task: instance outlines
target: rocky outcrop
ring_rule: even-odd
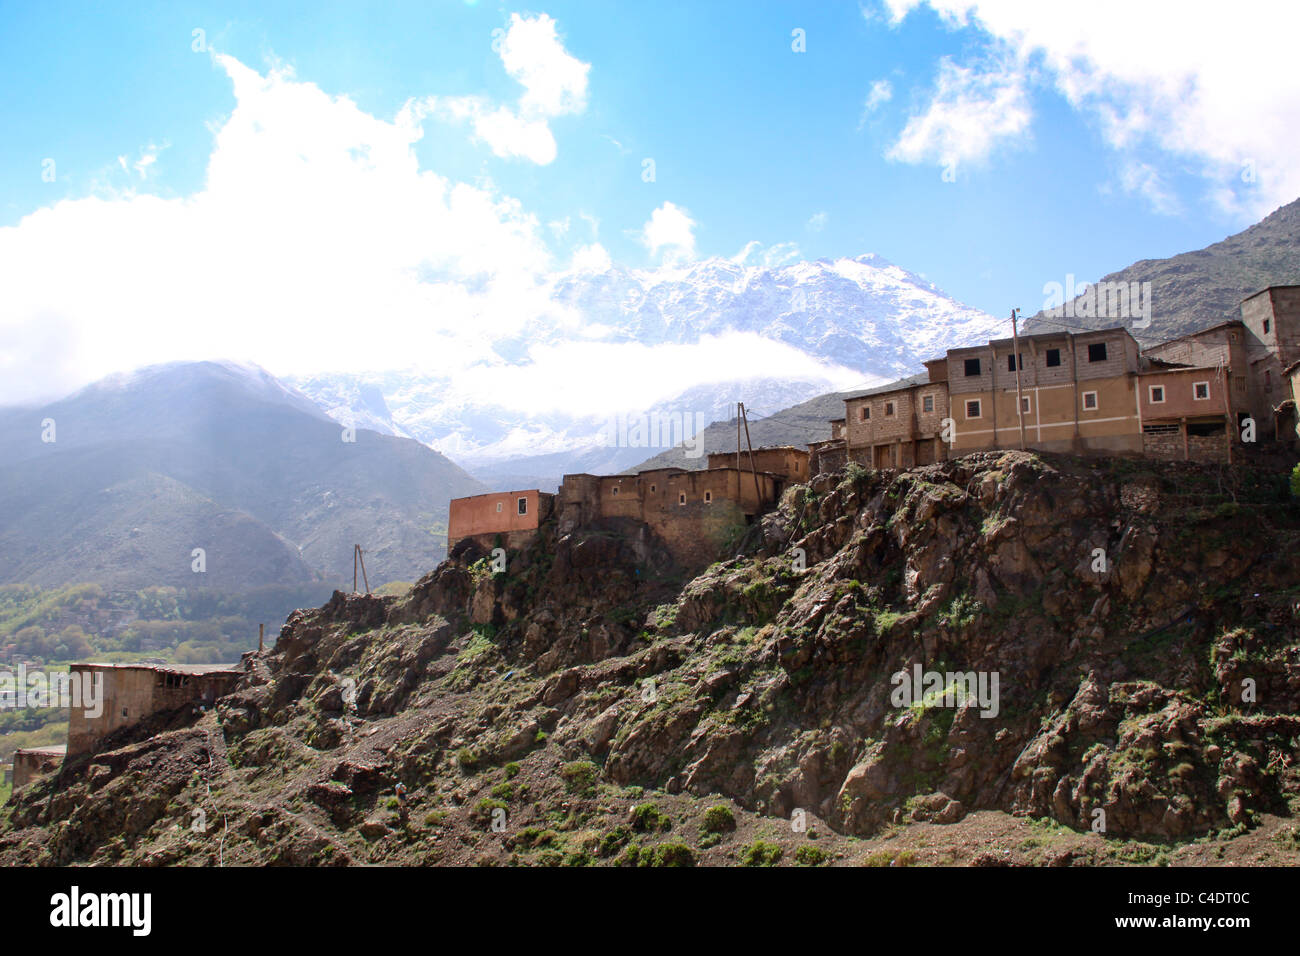
[[[105,755],[21,793],[0,843],[0,858],[49,862],[172,859],[213,852],[160,836],[179,808],[204,808],[224,821],[223,852],[248,861],[350,862],[448,859],[489,839],[495,812],[534,821],[492,844],[514,861],[546,857],[550,836],[615,793],[656,792],[664,799],[727,801],[744,815],[787,817],[807,813],[842,838],[869,837],[887,825],[951,826],[986,811],[1043,819],[1108,838],[1181,841],[1247,827],[1297,801],[1300,667],[1296,638],[1300,576],[1289,556],[1300,518],[1276,475],[1190,464],[1079,460],[1011,452],[979,454],[902,473],[850,471],[819,476],[750,529],[743,551],[687,581],[652,540],[615,525],[543,532],[501,570],[475,548],[461,549],[399,599],[336,594],[324,607],[293,614],[272,651],[254,658],[247,678],[196,724]],[[603,860],[595,843],[573,822],[575,859]],[[140,791],[129,820],[99,804]],[[624,845],[620,821],[604,845]]]

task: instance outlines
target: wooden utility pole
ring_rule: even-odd
[[[366,589],[365,593],[368,597],[371,593],[368,584],[368,580],[364,566],[363,553],[359,544],[354,544],[354,582],[353,593],[357,593],[357,575],[358,563],[360,566],[361,576]]]
[[[741,419],[743,404],[737,401],[736,420],[737,432],[736,443],[736,468],[738,472],[741,467]]]
[[[761,506],[762,502],[762,495],[759,486],[752,446],[748,427],[747,416],[742,401],[739,405],[739,414],[744,423],[745,440],[749,451],[749,456],[756,494],[756,507]]]
[[[1014,308],[1011,313],[1011,319],[1013,327],[1013,362],[1016,374],[1017,414],[1019,423],[1020,443],[1020,449],[1025,451],[1026,445],[1023,403],[1021,381],[1021,362],[1018,344],[1018,337],[1017,320],[1020,309]]]
[[[259,623],[259,653],[263,652],[264,646],[264,623]]]

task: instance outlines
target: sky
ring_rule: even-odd
[[[876,253],[931,281],[958,300],[998,316],[1041,307],[1045,283],[1095,279],[1139,259],[1164,257],[1219,241],[1300,195],[1300,80],[1289,45],[1300,27],[1300,4],[993,0],[864,0],[860,2],[544,2],[532,8],[486,2],[43,4],[0,2],[0,403],[50,398],[105,374],[157,361],[217,357],[256,361],[278,375],[404,366],[416,355],[449,371],[500,361],[490,346],[536,319],[582,325],[551,302],[548,283],[567,270],[659,269],[717,256],[757,265]],[[574,367],[557,358],[548,368],[569,377]]]

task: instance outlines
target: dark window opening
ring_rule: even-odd
[[[1088,362],[1097,362],[1106,361],[1107,357],[1107,347],[1105,342],[1088,344]]]
[[[966,401],[966,418],[979,418],[981,413],[981,405],[979,400]]]
[[[1269,319],[1265,319],[1263,322],[1263,332],[1266,334],[1270,333],[1271,323]]]
[[[1046,366],[1051,367],[1057,367],[1061,365],[1061,354],[1059,348],[1054,348],[1046,350]]]
[[[966,377],[981,375],[981,363],[979,358],[969,358],[964,360],[964,369]]]
[[[1224,434],[1225,426],[1223,422],[1210,422],[1208,423],[1189,423],[1187,426],[1187,432],[1188,436],[1206,437],[1211,436],[1220,436]]]
[[[885,403],[885,416],[893,416],[895,413],[895,405],[893,401]]]
[[[934,395],[928,395],[923,397],[923,411],[929,413],[934,411]]]
[[[865,421],[870,419],[870,407],[864,405],[860,410],[860,420]]]
[[[1008,371],[1013,372],[1017,371],[1017,364],[1019,369],[1023,370],[1023,355],[1017,354],[1008,354],[1007,359]]]

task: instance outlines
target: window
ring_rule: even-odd
[[[1271,370],[1264,370],[1264,385],[1266,390],[1271,389],[1272,385],[1271,374]]]
[[[496,512],[500,514],[503,510],[503,502],[496,502]]]
[[[867,405],[863,405],[860,410],[860,421],[866,421],[870,419],[870,407]]]
[[[885,414],[887,417],[895,415],[895,404],[893,401],[885,402]]]
[[[1047,367],[1059,367],[1061,364],[1061,353],[1059,348],[1046,349],[1046,353],[1045,363]]]
[[[1164,403],[1165,397],[1163,386],[1149,386],[1150,403],[1155,404]]]
[[[650,491],[652,494],[656,492],[657,489],[655,484],[653,482],[650,486]]]
[[[981,363],[979,358],[969,358],[964,360],[964,373],[968,377],[981,375]]]
[[[616,485],[612,489],[612,496],[617,496],[619,493],[619,489]]]
[[[1084,410],[1096,410],[1098,407],[1098,393],[1094,391],[1082,393],[1082,405]]]
[[[1235,391],[1240,394],[1245,394],[1246,390],[1246,379],[1244,375],[1237,375],[1233,377]]]
[[[128,710],[125,706],[122,710],[122,717],[128,717]]]
[[[519,497],[517,500],[517,513],[521,516],[527,515],[528,511],[528,499],[525,497]]]
[[[1196,382],[1194,385],[1194,400],[1208,400],[1210,396],[1209,382]]]
[[[684,506],[686,503],[686,497],[685,493],[679,493],[679,505]]]
[[[1018,364],[1020,369],[1023,369],[1023,355],[1017,354],[1010,354],[1007,356],[1008,372],[1016,372]]]
[[[923,412],[930,413],[934,411],[934,395],[925,395],[922,400],[923,406],[922,405]]]
[[[1031,401],[1031,396],[1021,396],[1021,414],[1030,414],[1032,410]]]
[[[1271,323],[1269,319],[1265,319],[1263,322],[1263,330],[1264,334],[1269,334],[1271,326]]]
[[[711,491],[706,491],[704,494],[704,503],[711,503],[712,500]]]
[[[1107,357],[1107,347],[1105,342],[1088,344],[1088,362],[1099,362],[1106,361]]]
[[[981,417],[981,404],[980,400],[968,400],[965,405],[966,409],[966,419],[977,419]]]

